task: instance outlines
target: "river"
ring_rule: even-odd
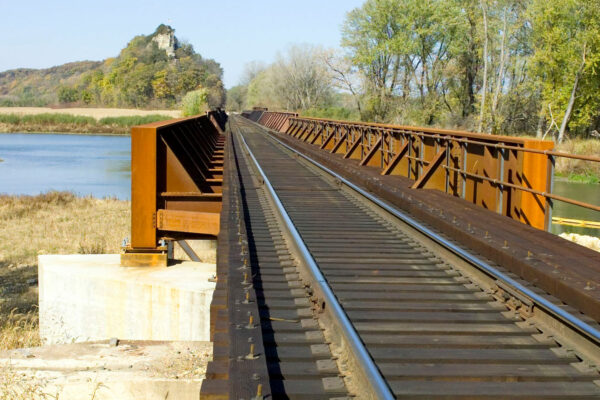
[[[0,159],[4,160],[0,165],[0,193],[34,195],[51,190],[71,191],[81,195],[91,195],[95,197],[116,197],[120,199],[130,199],[131,191],[130,184],[131,174],[130,137],[126,136],[49,134],[0,134]]]
[[[554,183],[554,193],[565,197],[572,198],[587,203],[600,206],[600,184],[588,184],[556,180]],[[600,212],[588,209],[560,201],[554,201],[553,216],[557,217],[577,219],[587,221],[591,221],[600,222]],[[552,224],[552,232],[558,234],[566,232],[600,237],[600,229],[575,227],[571,226]]]
[[[33,195],[52,190],[63,190],[72,191],[80,195],[91,195],[97,197],[113,196],[122,199],[130,199],[130,137],[126,136],[43,134],[0,134],[0,158],[5,161],[0,163],[0,193]],[[555,181],[554,193],[589,203],[600,205],[600,185],[596,185]],[[557,201],[553,210],[553,216],[594,221],[600,221],[600,213]],[[551,230],[557,234],[563,232],[572,232],[600,237],[600,230],[596,229],[554,225]]]

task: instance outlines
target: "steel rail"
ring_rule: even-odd
[[[337,321],[340,326],[342,334],[347,341],[351,351],[359,362],[363,369],[364,373],[377,397],[381,399],[396,399],[384,378],[371,357],[342,307],[339,303],[328,283],[300,235],[271,184],[248,145],[243,135],[239,134],[245,148],[261,176],[269,194],[275,204],[276,208],[300,253],[300,256],[306,264],[309,271],[313,276],[314,281],[322,292],[325,297],[326,304],[330,309],[333,316]]]
[[[511,286],[529,298],[539,307],[584,335],[600,346],[600,331],[591,326],[575,316],[565,311],[508,276],[480,258],[451,242],[432,230],[426,227],[411,217],[407,214],[388,204],[379,198],[361,188],[335,172],[309,157],[303,154],[270,134],[271,138],[289,150],[313,164],[334,177],[344,184],[376,204],[380,207],[398,218],[410,226],[470,263],[479,269],[484,271],[494,278]]]

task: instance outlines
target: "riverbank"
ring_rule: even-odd
[[[570,159],[562,157],[558,157],[556,161],[556,167],[555,172],[557,177],[565,178],[572,182],[577,182],[595,184],[600,184],[600,162],[594,162]],[[576,139],[572,140],[568,140],[556,146],[557,151],[578,155],[593,156],[597,157],[600,156],[600,140],[596,139]]]
[[[117,134],[124,135],[129,133],[132,126],[144,124],[171,119],[170,115],[152,114],[140,116],[127,116],[105,117],[98,119],[94,117],[61,113],[44,113],[42,114],[28,114],[24,115],[16,114],[0,114],[0,133],[9,133],[13,132],[28,133],[62,133],[85,134]]]
[[[130,227],[130,202],[107,198],[78,197],[69,192],[49,192],[36,196],[18,196],[0,195],[0,350],[14,348],[35,346],[40,344],[38,326],[37,255],[42,254],[90,254],[119,253],[122,239],[129,235]]]
[[[151,110],[116,108],[83,108],[79,107],[69,108],[31,107],[0,107],[0,114],[36,115],[37,114],[68,114],[78,116],[84,116],[91,117],[98,119],[109,117],[138,116],[145,116],[155,114],[166,115],[172,118],[177,118],[181,117],[181,110],[169,110],[163,109]]]

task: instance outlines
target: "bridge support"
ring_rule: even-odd
[[[224,127],[226,116],[223,112],[210,112],[206,115],[132,127],[132,208],[131,241],[126,246],[120,262],[124,266],[167,266],[169,242],[185,239],[203,239],[214,240],[218,234],[222,195]]]
[[[39,257],[39,283],[40,335],[46,344],[107,340],[112,337],[125,340],[210,341],[210,305],[215,285],[213,279],[216,269],[215,263],[182,262],[167,269],[159,267],[143,267],[121,268],[119,255],[48,255]]]

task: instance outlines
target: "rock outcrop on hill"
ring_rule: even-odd
[[[204,87],[208,92],[209,107],[222,107],[226,99],[222,79],[222,69],[216,61],[204,58],[196,52],[191,44],[178,40],[172,27],[161,24],[152,34],[136,36],[122,49],[117,57],[98,61],[73,62],[45,69],[31,69],[23,68],[0,72],[0,106],[43,106],[55,104],[72,104],[117,107],[151,107],[160,108],[176,106],[187,92]]]

